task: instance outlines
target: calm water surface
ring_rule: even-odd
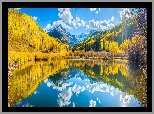
[[[8,102],[14,107],[137,107],[142,106],[146,104],[146,81],[144,81],[144,76],[142,72],[138,69],[130,69],[126,63],[118,62],[112,62],[93,60],[53,60],[55,61],[45,62],[27,63],[20,68],[15,70],[13,74],[9,79],[10,88],[8,90],[9,94],[8,95],[9,99]]]

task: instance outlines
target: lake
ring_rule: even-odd
[[[135,69],[128,66],[127,62],[114,62],[99,60],[67,60],[59,60],[35,62],[30,62],[22,66],[18,70],[17,68],[9,78],[8,83],[10,86],[8,90],[8,100],[9,104],[13,107],[138,107],[147,105],[147,94],[146,96],[147,88],[147,83],[144,75],[140,69]]]

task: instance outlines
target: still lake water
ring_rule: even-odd
[[[137,107],[142,106],[146,104],[146,89],[147,85],[142,72],[138,69],[130,69],[126,63],[122,62],[111,62],[99,60],[56,60],[48,62],[31,62],[24,65],[18,69],[16,69],[11,77],[10,76],[8,82],[10,86],[8,90],[8,102],[14,107]]]

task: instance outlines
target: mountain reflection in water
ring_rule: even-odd
[[[24,65],[18,69],[16,69],[11,77],[9,77],[8,83],[10,86],[8,89],[8,100],[9,104],[13,107],[133,107],[146,106],[147,104],[146,97],[147,83],[144,75],[140,69],[135,69],[128,67],[127,62],[111,62],[100,60],[54,60],[54,61],[30,63]]]

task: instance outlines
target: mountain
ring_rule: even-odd
[[[108,51],[109,49],[109,44],[110,46],[112,40],[112,44],[114,41],[114,44],[119,46],[127,39],[131,39],[133,36],[136,31],[137,33],[137,29],[135,23],[137,22],[133,20],[135,19],[133,18],[131,19],[129,19],[124,22],[122,22],[118,24],[110,29],[105,31],[101,31],[95,32],[91,35],[87,36],[87,38],[81,41],[74,45],[73,50],[84,50],[88,51],[90,50],[99,51],[103,50]]]
[[[57,38],[62,41],[62,42],[71,45],[69,46],[73,46],[79,42],[85,39],[98,31],[94,30],[91,30],[91,31],[87,33],[83,33],[79,35],[73,35],[68,32],[66,32],[66,29],[65,29],[60,25],[55,27],[54,28],[49,30],[49,32],[46,32],[52,37],[53,37]]]
[[[87,76],[82,73],[84,72],[81,72],[77,69],[75,68],[77,67],[71,66],[67,69],[63,69],[60,73],[55,74],[54,76],[50,76],[49,79],[51,81],[57,86],[58,86],[66,82],[66,80],[68,80],[74,78],[80,79],[83,80],[88,79],[92,84],[94,80],[90,77],[87,77]]]
[[[8,46],[9,62],[19,60],[19,58],[25,60],[24,57],[26,58],[31,55],[32,60],[34,57],[32,57],[34,55],[35,56],[36,54],[35,52],[39,53],[41,57],[43,57],[43,53],[50,53],[53,56],[57,54],[52,54],[52,53],[56,53],[62,55],[62,56],[66,54],[69,47],[68,45],[64,44],[58,39],[54,37],[49,36],[36,22],[37,21],[33,20],[32,16],[30,16],[24,13],[22,13],[17,10],[8,9]],[[29,55],[27,55],[28,53]],[[45,54],[47,55],[49,54]],[[33,51],[33,54],[32,53]]]
[[[77,43],[84,40],[88,37],[97,33],[99,31],[93,30],[92,30],[87,33],[83,33],[79,35],[76,35],[76,37],[78,40],[78,42]]]

